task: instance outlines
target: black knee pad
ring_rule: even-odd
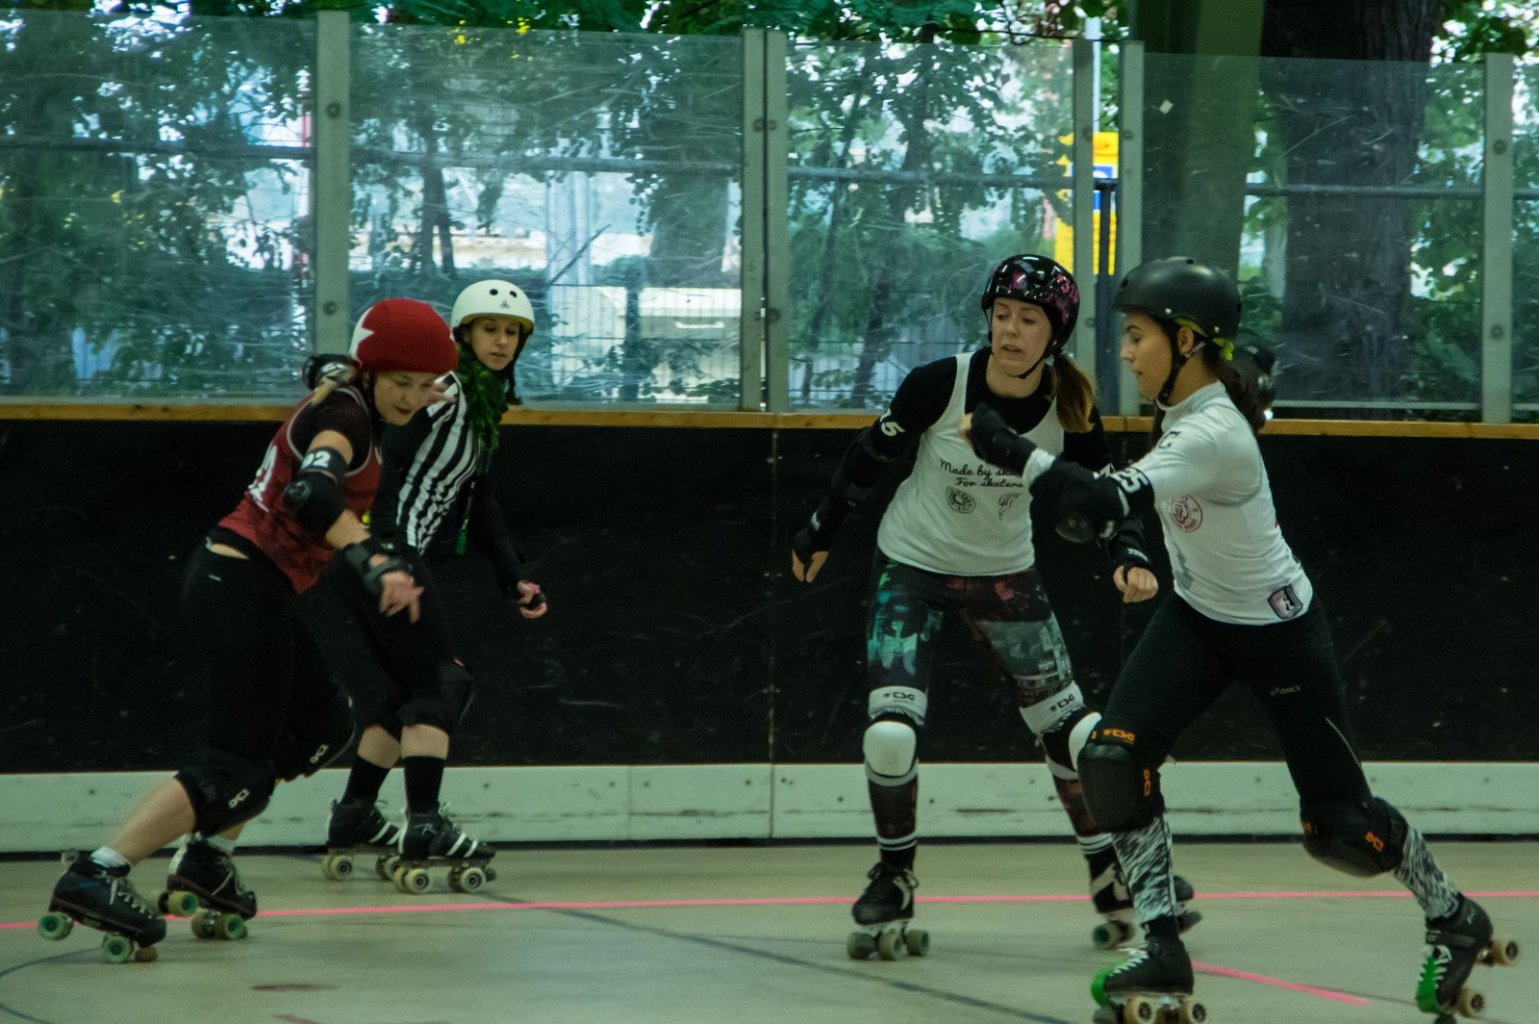
[[[327,702],[307,712],[291,731],[281,736],[274,754],[275,775],[279,780],[289,781],[302,776],[308,777],[340,756],[351,744],[357,732],[352,699],[345,693],[337,689]]]
[[[175,777],[187,793],[195,814],[195,829],[203,834],[213,835],[257,816],[267,805],[275,785],[273,763],[225,751],[212,750],[199,761],[178,771]]]
[[[1314,858],[1342,872],[1361,877],[1369,877],[1393,870],[1401,863],[1409,825],[1401,814],[1381,798],[1371,797],[1364,800],[1305,804],[1301,808],[1305,850]]]
[[[399,720],[406,726],[431,725],[451,734],[462,719],[474,696],[474,680],[468,670],[457,662],[447,662],[438,666],[431,686],[414,694],[399,708]]]
[[[1146,826],[1164,811],[1158,768],[1147,763],[1138,748],[1135,731],[1102,721],[1092,732],[1078,758],[1078,769],[1086,803],[1100,828],[1109,831],[1128,831]]]

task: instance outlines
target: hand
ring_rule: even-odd
[[[1097,537],[1105,539],[1113,536],[1126,512],[1120,490],[1115,482],[1098,476],[1078,464],[1059,459],[1031,483],[1030,490],[1032,499],[1053,523],[1061,536],[1074,543],[1085,543]]]
[[[1159,588],[1157,579],[1152,571],[1145,567],[1131,564],[1117,566],[1114,571],[1113,580],[1114,584],[1123,596],[1124,603],[1137,603],[1150,599],[1156,595]]]
[[[432,397],[427,404],[452,404],[458,401],[460,392],[456,386],[456,379],[452,371],[434,379],[432,386]]]
[[[805,562],[794,547],[792,554],[792,570],[794,578],[801,582],[810,583],[815,579],[828,557],[828,551],[820,551],[810,552]]]
[[[313,391],[323,383],[333,387],[348,383],[355,374],[355,366],[347,356],[339,353],[318,353],[308,357],[303,364],[301,374],[306,387]]]
[[[408,612],[410,622],[416,623],[420,617],[420,597],[423,591],[410,573],[403,570],[392,570],[379,576],[380,592],[379,611],[386,616],[392,616],[404,610]],[[382,564],[386,559],[377,555],[375,560],[371,560],[371,565]]]
[[[549,609],[548,601],[537,583],[521,580],[516,584],[518,597],[517,602],[520,614],[527,620],[537,619],[545,615]]]
[[[977,455],[991,464],[1017,474],[1024,473],[1026,463],[1036,446],[1009,426],[996,408],[986,402],[979,402],[972,414],[964,415],[961,431]]]

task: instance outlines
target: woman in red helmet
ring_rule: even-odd
[[[914,467],[899,487],[880,523],[869,604],[867,672],[871,686],[863,749],[880,858],[852,912],[861,930],[850,935],[850,955],[897,954],[902,944],[917,952],[925,940],[904,933],[913,912],[914,863],[917,838],[918,736],[925,723],[935,643],[942,616],[956,615],[965,623],[1004,685],[1013,687],[1022,719],[1044,748],[1048,768],[1089,868],[1093,905],[1107,920],[1094,932],[1097,944],[1112,947],[1131,934],[1131,904],[1120,885],[1112,843],[1086,811],[1072,756],[1098,718],[1085,704],[1036,566],[1028,497],[1020,481],[981,462],[957,432],[963,418],[985,399],[1003,409],[1011,425],[1047,448],[1087,467],[1104,468],[1111,458],[1088,378],[1063,351],[1076,323],[1080,292],[1068,271],[1046,255],[1022,254],[1004,259],[990,274],[980,301],[989,326],[989,346],[917,367],[902,381],[887,411],[851,443],[827,496],[793,542],[792,567],[796,579],[811,583],[826,559],[836,528],[890,464],[915,451]],[[1115,583],[1129,602],[1152,598],[1158,586],[1142,549],[1141,527],[1130,517],[1107,545]]]
[[[347,748],[354,731],[351,703],[332,679],[296,608],[296,597],[312,586],[335,552],[373,595],[382,615],[416,617],[420,590],[398,553],[367,530],[359,518],[371,505],[380,479],[379,438],[383,425],[402,425],[443,394],[438,380],[455,366],[455,347],[443,319],[423,302],[389,298],[370,307],[357,322],[351,352],[355,380],[332,380],[299,404],[276,431],[254,478],[234,510],[216,525],[188,562],[183,585],[183,610],[205,661],[211,693],[206,752],[142,799],[106,846],[78,854],[55,886],[43,933],[63,934],[72,918],[131,941],[109,938],[103,949],[117,960],[164,937],[165,919],[138,895],[128,877],[129,868],[184,833],[210,838],[234,830],[263,810],[277,782],[312,773]],[[198,866],[218,882],[218,901],[232,908],[217,924],[228,935],[240,934],[256,903],[238,884],[225,851],[204,842],[199,850],[212,861]]]

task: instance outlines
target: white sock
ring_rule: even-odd
[[[102,846],[91,854],[90,858],[94,863],[107,868],[115,868],[130,867],[131,863],[125,856],[109,846]]]

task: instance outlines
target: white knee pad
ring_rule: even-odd
[[[1075,724],[1068,737],[1068,747],[1070,766],[1076,769],[1080,755],[1091,733],[1103,718],[1099,712],[1090,711],[1080,721]]]
[[[1082,693],[1076,682],[1036,703],[1019,709],[1023,720],[1034,735],[1041,737],[1084,706]]]
[[[863,751],[869,780],[879,785],[898,786],[907,784],[917,773],[916,753],[917,749],[917,734],[912,726],[903,721],[879,720],[868,725],[863,738]]]

